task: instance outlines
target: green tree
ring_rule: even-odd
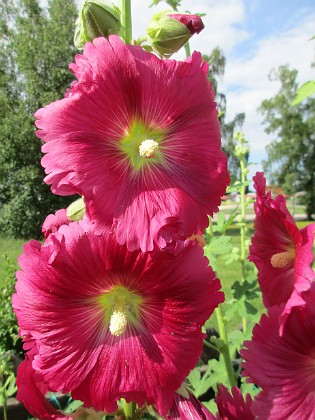
[[[43,183],[44,172],[40,164],[41,154],[41,141],[34,135],[34,112],[52,101],[61,98],[73,78],[67,66],[73,59],[75,52],[73,45],[74,24],[77,14],[74,0],[50,0],[46,9],[41,8],[38,0],[2,0],[0,4],[0,148],[0,231],[10,236],[30,238],[40,236],[41,225],[46,215],[68,204],[72,200],[53,195],[48,186]]]
[[[266,124],[265,132],[277,136],[267,147],[268,159],[264,164],[264,168],[270,178],[271,182],[275,182],[282,187],[285,193],[293,194],[299,191],[305,191],[304,202],[305,202],[308,219],[312,219],[312,215],[315,211],[315,173],[314,169],[315,155],[315,99],[309,98],[302,103],[293,107],[290,105],[297,92],[297,70],[290,70],[288,66],[281,66],[277,71],[273,71],[270,75],[270,80],[275,80],[280,81],[281,85],[279,92],[272,98],[264,100],[259,109],[264,116],[263,124]]]
[[[236,144],[235,135],[236,132],[241,130],[245,120],[245,113],[237,113],[232,121],[226,122],[226,111],[227,103],[225,94],[219,91],[219,87],[218,78],[224,76],[226,60],[223,51],[217,46],[211,53],[210,55],[203,55],[203,60],[208,62],[209,65],[208,78],[212,85],[216,96],[217,107],[218,109],[222,135],[222,147],[227,156],[230,174],[238,179],[240,178],[240,164],[239,160],[234,153]],[[247,156],[248,161],[249,156]]]

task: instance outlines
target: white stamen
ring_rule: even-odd
[[[155,156],[157,149],[158,151],[158,146],[159,146],[157,142],[151,139],[147,139],[142,142],[139,147],[139,155],[142,157],[147,158],[151,158]]]
[[[123,334],[126,331],[127,327],[127,314],[125,309],[115,309],[112,314],[110,318],[109,331],[110,329],[111,334],[115,336],[119,336]]]

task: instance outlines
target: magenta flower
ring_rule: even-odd
[[[70,65],[78,80],[64,98],[36,112],[37,136],[46,142],[42,149],[46,154],[41,161],[47,174],[45,179],[54,193],[62,195],[77,194],[84,196],[87,216],[95,223],[96,232],[101,232],[108,226],[114,226],[118,242],[126,245],[130,251],[140,248],[144,251],[152,250],[155,243],[164,248],[172,239],[172,230],[183,239],[204,230],[208,223],[208,216],[216,212],[229,181],[225,156],[221,149],[220,132],[213,91],[206,77],[207,65],[201,62],[201,54],[196,53],[186,62],[162,60],[138,47],[126,45],[116,35],[108,39],[98,38],[85,46],[83,55],[77,55],[75,63]]]
[[[308,289],[314,278],[314,272],[311,267],[313,257],[312,248],[315,231],[315,223],[311,224],[299,230],[293,218],[287,209],[285,199],[281,194],[272,200],[270,192],[265,192],[266,181],[263,174],[258,172],[253,178],[257,196],[255,207],[256,218],[254,223],[255,231],[250,248],[250,254],[249,259],[254,262],[258,270],[258,279],[262,293],[264,305],[268,308],[286,302],[280,322],[282,328],[286,318],[292,307],[303,303],[301,299],[301,292]]]
[[[53,233],[57,231],[59,227],[65,224],[67,225],[71,222],[69,218],[67,216],[67,210],[65,209],[60,209],[54,214],[49,214],[46,218],[42,226],[42,232],[46,239],[48,237],[50,233]]]
[[[217,420],[253,420],[254,416],[251,410],[252,400],[249,394],[246,395],[246,400],[244,400],[242,393],[238,387],[233,387],[231,393],[229,392],[227,388],[222,385],[220,385],[218,389],[218,393],[215,399],[218,409]]]
[[[98,236],[91,232],[86,232],[77,224],[73,223],[68,226],[62,226],[57,233],[50,235],[43,245],[36,241],[26,244],[19,261],[22,270],[17,273],[16,293],[12,299],[21,332],[35,337],[38,347],[38,354],[33,363],[33,368],[42,375],[53,391],[71,392],[74,399],[84,401],[85,405],[101,411],[115,412],[120,398],[136,402],[140,407],[145,403],[154,404],[161,415],[165,415],[174,402],[174,394],[197,361],[202,351],[204,334],[200,331],[202,326],[223,298],[220,285],[199,246],[190,241],[178,255],[162,251],[143,253],[139,251],[129,252],[126,247],[118,245],[114,237],[107,233]]]
[[[244,369],[243,375],[249,377],[248,381],[256,384],[262,388],[262,392],[255,398],[252,407],[253,413],[260,419],[276,420],[299,419],[315,419],[315,333],[315,286],[313,282],[311,288],[302,294],[304,306],[293,307],[288,317],[281,336],[279,335],[278,318],[282,312],[283,306],[274,306],[268,309],[268,315],[263,314],[259,323],[254,327],[252,341],[244,342],[245,349],[241,350],[242,357],[245,361],[243,365]]]
[[[192,420],[196,419],[201,420],[215,420],[215,416],[196,398],[183,386],[175,393],[175,400],[173,406],[170,411],[170,413],[167,417],[168,420],[186,420],[190,419]]]
[[[70,419],[73,417],[69,417],[58,411],[48,402],[45,396],[49,389],[48,385],[43,378],[41,374],[33,369],[32,364],[35,354],[36,356],[37,350],[36,344],[33,340],[24,345],[25,350],[29,350],[24,359],[18,368],[16,383],[18,388],[17,399],[22,403],[32,416],[37,417],[42,420],[49,420]]]

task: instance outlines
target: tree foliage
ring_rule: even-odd
[[[72,60],[75,53],[73,45],[73,36],[74,24],[77,12],[74,0],[50,0],[46,10],[41,8],[38,0],[2,0],[0,4],[0,143],[1,150],[0,159],[0,230],[7,235],[26,238],[39,236],[41,225],[46,215],[69,203],[69,199],[54,196],[43,182],[44,172],[40,165],[41,153],[41,141],[34,135],[34,111],[54,100],[60,99],[73,78],[67,67]]]
[[[291,194],[301,191],[305,191],[304,201],[305,201],[308,218],[311,219],[311,215],[315,212],[315,172],[314,168],[315,156],[315,99],[309,98],[302,103],[293,107],[290,105],[297,92],[297,70],[290,70],[288,66],[281,66],[278,70],[271,73],[270,79],[280,81],[281,86],[279,92],[272,98],[264,100],[259,109],[264,116],[265,129],[266,133],[275,135],[276,137],[267,147],[268,159],[264,164],[264,168],[268,174],[271,181],[280,185],[283,189],[285,193]]]
[[[229,170],[232,176],[239,178],[240,176],[240,167],[239,160],[234,154],[236,143],[234,136],[237,131],[241,130],[245,120],[245,113],[237,113],[232,121],[226,122],[226,111],[227,107],[226,96],[219,91],[219,85],[218,78],[224,75],[226,60],[222,50],[217,46],[211,53],[210,55],[203,55],[203,60],[207,61],[209,65],[208,77],[213,87],[215,93],[221,126],[222,138],[222,147],[227,156]]]

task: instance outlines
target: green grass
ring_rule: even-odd
[[[17,260],[18,256],[22,253],[22,246],[27,241],[20,239],[8,239],[0,235],[0,283],[2,278],[4,269],[4,255],[6,255],[13,264],[18,268]],[[233,282],[240,277],[240,265],[235,263],[227,266],[223,264],[219,264],[218,275],[222,280],[223,287],[227,294],[230,295],[230,289]],[[232,236],[232,242],[234,246],[239,246],[239,229],[237,225],[233,225],[227,230],[227,235]],[[300,229],[312,222],[308,221],[298,221],[297,225]],[[246,223],[251,235],[253,232],[253,222]]]
[[[295,202],[291,199],[287,199],[286,203],[288,209],[292,215],[297,214],[295,215],[306,214],[305,205],[299,204]],[[225,214],[230,214],[233,209],[237,207],[240,204],[234,201],[226,201],[228,202],[223,202],[220,208],[220,212],[222,212]],[[253,215],[254,213],[253,203],[248,205],[246,212],[249,215]],[[240,211],[240,206],[239,208],[239,213]]]
[[[0,236],[0,283],[2,283],[4,275],[5,265],[5,257],[3,256],[7,256],[12,264],[18,268],[17,258],[22,252],[22,247],[25,242],[25,240],[19,239],[9,239],[2,236]]]

